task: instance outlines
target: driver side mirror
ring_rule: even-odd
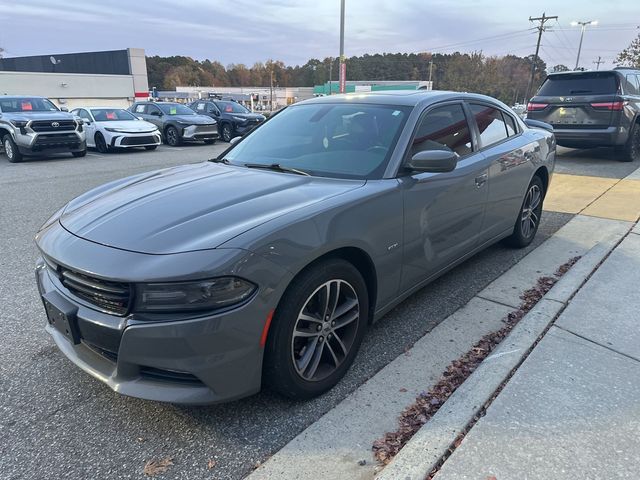
[[[233,137],[229,142],[230,145],[234,145],[239,142],[242,138],[241,136],[235,136],[237,137]]]
[[[61,106],[60,109],[62,112],[69,112],[69,111],[68,107],[64,106]]]
[[[444,150],[422,150],[424,151],[417,152],[406,165],[407,169],[418,172],[439,173],[449,172],[455,169],[459,157],[458,154],[452,151]]]
[[[84,118],[82,119],[82,123],[86,125],[90,125],[91,123],[90,119]]]

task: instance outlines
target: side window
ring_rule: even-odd
[[[218,109],[217,108],[214,103],[207,103],[207,105],[206,109],[207,113],[216,113]]]
[[[155,114],[153,113],[155,112],[160,113],[160,109],[156,106],[155,105],[147,104],[146,107],[145,113],[149,115]]]
[[[461,104],[453,104],[435,108],[427,113],[421,121],[411,147],[411,157],[420,151],[429,150],[446,150],[453,151],[462,156],[466,155],[472,152],[471,136],[469,126]]]
[[[478,127],[480,134],[481,146],[484,148],[500,142],[508,137],[507,128],[500,110],[485,105],[477,104],[469,104]]]
[[[82,109],[81,108],[78,112],[78,116],[83,119],[85,119],[91,121],[92,121],[91,117],[90,116],[86,110]]]
[[[504,120],[506,125],[507,131],[509,137],[516,135],[518,132],[517,124],[512,116],[503,112],[502,112]]]
[[[626,77],[625,87],[624,90],[626,94],[635,95],[640,95],[640,84],[639,86],[640,79],[640,75],[632,74],[628,74]]]
[[[135,106],[134,112],[137,113],[144,114],[146,105],[144,104],[139,104]]]

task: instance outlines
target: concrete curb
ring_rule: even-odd
[[[440,409],[413,437],[402,449],[390,464],[376,476],[376,480],[422,480],[435,468],[457,438],[492,397],[496,391],[509,375],[521,362],[535,343],[592,273],[614,248],[620,239],[611,236],[591,248],[558,282],[518,324],[500,345],[454,393]]]

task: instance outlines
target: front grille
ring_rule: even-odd
[[[126,137],[121,140],[121,145],[141,145],[152,144],[156,142],[156,139],[152,136],[139,136],[137,137]]]
[[[131,289],[128,284],[103,280],[60,267],[59,276],[61,282],[71,293],[97,307],[104,312],[111,313],[118,315],[125,315],[129,309],[131,300]]]
[[[191,374],[184,372],[175,371],[156,368],[154,367],[140,366],[140,373],[141,375],[150,379],[169,382],[202,385],[202,383],[198,378]]]
[[[207,133],[205,134],[217,133],[217,129],[215,125],[205,125],[201,126],[196,126],[195,130],[193,131],[196,133]]]
[[[74,148],[79,147],[79,140],[76,134],[70,133],[63,134],[42,134],[37,137],[33,145],[34,149],[43,148],[51,148],[64,147],[68,146]]]
[[[67,130],[75,130],[76,126],[75,121],[71,120],[55,120],[53,121],[32,121],[31,125],[31,129],[37,132],[53,132]]]

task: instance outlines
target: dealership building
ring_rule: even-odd
[[[137,99],[147,99],[149,94],[145,53],[144,49],[129,48],[121,50],[5,58],[0,58],[0,95],[30,95],[47,97],[59,106],[65,106],[70,109],[80,106],[109,106],[126,108]]]

